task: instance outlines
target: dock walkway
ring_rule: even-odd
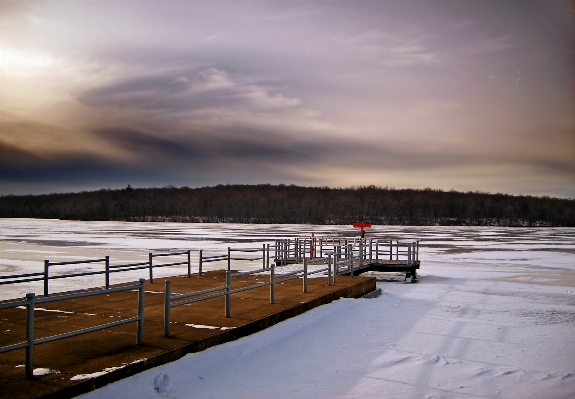
[[[235,293],[231,297],[231,317],[225,317],[224,296],[173,308],[170,317],[170,337],[164,337],[164,299],[165,279],[156,278],[153,283],[145,281],[143,343],[137,346],[137,329],[135,323],[128,324],[34,346],[34,366],[36,370],[34,379],[26,379],[23,366],[26,356],[24,348],[0,354],[0,397],[21,398],[70,398],[148,369],[176,360],[189,353],[196,352],[249,335],[313,308],[343,297],[358,298],[377,289],[375,279],[366,277],[338,276],[337,281],[329,286],[326,277],[312,278],[307,281],[307,292],[303,292],[300,278],[279,283],[275,289],[275,301],[271,305],[269,286]],[[44,304],[35,308],[35,334],[37,338],[47,337],[123,319],[132,318],[137,315],[138,290],[131,290],[103,295],[79,298]],[[2,309],[0,320],[0,347],[20,342],[26,335],[26,308]],[[226,282],[226,271],[213,271],[197,275],[170,278],[172,294],[194,292],[221,286]],[[238,279],[237,287],[265,281],[266,277],[249,275]],[[35,375],[43,369],[50,372],[44,375]]]
[[[353,261],[353,276],[357,276],[368,271],[383,273],[392,272],[400,272],[405,273],[405,279],[410,278],[412,282],[417,279],[417,271],[420,267],[420,262],[418,261],[409,262],[406,260],[393,260],[361,261],[357,259]],[[350,270],[340,270],[340,275],[346,276],[350,276],[352,273]]]

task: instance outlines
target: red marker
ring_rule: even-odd
[[[371,228],[372,226],[371,224],[362,222],[360,223],[354,223],[353,226],[355,228],[360,228],[360,234],[361,238],[364,238],[365,231],[363,230],[366,228]]]

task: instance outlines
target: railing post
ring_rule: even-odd
[[[267,244],[266,249],[266,254],[265,256],[266,260],[266,264],[265,268],[269,269],[270,267],[270,244]]]
[[[108,289],[109,289],[110,281],[109,269],[110,267],[109,256],[106,256],[105,259],[105,288]]]
[[[231,249],[232,248],[228,247],[227,252],[227,270],[230,271],[231,269]]]
[[[31,379],[33,378],[34,362],[34,311],[35,293],[27,293],[26,296],[27,303],[26,308],[26,342],[27,340],[26,355],[25,370],[26,378]]]
[[[362,239],[360,239],[359,244],[359,257],[358,268],[360,271],[363,267],[364,249],[364,244]]]
[[[271,265],[270,280],[270,303],[273,304],[275,303],[275,263],[272,263]]]
[[[299,239],[297,238],[296,237],[294,244],[294,248],[296,260],[296,263],[300,264],[301,247],[301,243]]]
[[[393,260],[393,243],[391,239],[390,242],[390,248],[389,250],[390,258],[388,259]]]
[[[379,259],[379,240],[377,240],[376,243],[376,251],[375,249],[376,257],[376,263],[378,263]]]
[[[419,256],[418,258],[419,252],[419,241],[417,241],[416,244],[416,259],[414,260],[419,261]]]
[[[198,272],[201,277],[202,274],[202,256],[203,250],[199,250],[198,268]]]
[[[347,245],[348,253],[348,259],[349,263],[350,277],[354,277],[353,260],[353,244],[349,244]]]
[[[171,281],[166,279],[165,284],[164,307],[164,337],[169,337],[170,333],[170,322],[171,300]]]
[[[316,257],[316,240],[314,234],[313,232],[310,241],[310,258],[313,259]]]
[[[334,270],[333,275],[333,282],[336,283],[338,271],[338,266],[341,248],[340,246],[335,246],[334,244],[334,259],[333,266]]]
[[[144,324],[144,319],[145,297],[145,279],[139,279],[140,286],[138,292],[138,311],[137,334],[137,344],[139,345],[143,344]]]
[[[319,240],[320,254],[320,258],[323,258],[323,240],[320,236]]]
[[[44,263],[44,294],[43,294],[45,297],[48,296],[49,288],[49,260],[45,260]]]
[[[304,269],[303,284],[303,292],[306,293],[308,292],[307,275],[308,263],[308,259],[306,258],[304,258],[303,265]]]
[[[191,276],[191,251],[189,250],[187,250],[187,264],[188,278],[192,277]]]
[[[399,260],[399,242],[400,241],[396,240],[396,260]]]
[[[265,244],[261,244],[263,245],[262,252],[262,260],[263,264],[262,268],[265,269],[266,267],[266,246]]]
[[[372,258],[373,250],[373,239],[370,239],[369,242],[369,261],[370,263],[374,262],[372,261],[373,257]]]
[[[332,259],[331,254],[328,254],[328,285],[331,285],[332,283]]]
[[[226,272],[226,285],[225,306],[225,318],[229,318],[231,313],[230,309],[231,303],[231,271],[229,270],[227,271]]]
[[[411,245],[413,244],[409,243],[407,245],[407,257],[408,261],[407,262],[408,266],[411,266],[412,261],[411,256],[412,258],[412,252]]]
[[[153,259],[153,255],[150,251],[149,256],[149,267],[148,265],[149,271],[149,279],[150,283],[153,283],[153,263],[152,265]]]
[[[299,264],[300,262],[300,249],[301,251],[300,244],[301,244],[298,238],[296,238],[294,242],[294,251],[296,260],[296,264]]]

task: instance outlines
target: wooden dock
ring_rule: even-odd
[[[360,265],[359,260],[354,260],[353,275],[356,276],[366,272],[377,272],[381,273],[392,272],[400,272],[405,273],[405,279],[410,278],[413,282],[417,277],[417,271],[420,267],[420,261],[415,261],[411,263],[406,260],[405,261],[397,260],[381,260],[369,262],[369,261]],[[352,275],[350,271],[340,271],[340,275],[348,276]]]
[[[23,398],[70,398],[140,372],[178,359],[185,355],[249,335],[313,308],[343,297],[358,298],[376,290],[376,278],[359,276],[363,272],[405,272],[407,278],[416,279],[419,266],[419,243],[357,239],[317,239],[313,237],[291,240],[280,239],[256,248],[228,248],[226,254],[207,254],[201,249],[148,254],[148,261],[117,264],[107,256],[94,259],[58,262],[44,261],[44,272],[0,276],[0,287],[32,281],[43,281],[43,295],[27,294],[25,298],[0,302],[0,390],[0,397]],[[81,277],[103,278],[103,288],[66,293],[50,293],[50,280]],[[140,279],[138,283],[110,285],[110,276],[128,271],[138,271],[148,275],[148,280]],[[182,267],[187,273],[178,277],[154,279],[154,270],[164,267]],[[212,262],[227,263],[227,270],[203,271],[203,265]],[[238,272],[234,262],[254,263],[262,268]],[[192,272],[192,252],[197,253],[197,273]],[[52,267],[73,269],[58,274],[50,273]],[[319,278],[307,278],[314,274]]]
[[[231,299],[231,317],[225,317],[223,296],[175,308],[171,312],[171,331],[169,337],[164,337],[164,295],[165,279],[155,279],[153,283],[145,282],[143,344],[137,345],[137,330],[134,323],[34,346],[34,368],[50,370],[47,374],[26,379],[23,365],[26,357],[25,348],[0,354],[0,397],[21,398],[70,398],[148,369],[176,360],[189,353],[196,352],[255,333],[313,308],[343,297],[358,298],[377,289],[375,278],[339,276],[336,283],[328,284],[327,277],[308,279],[307,293],[302,291],[302,279],[298,278],[284,282],[275,288],[275,302],[271,304],[269,298],[269,286],[232,294]],[[35,334],[39,339],[120,319],[132,317],[136,314],[138,291],[123,291],[101,296],[66,300],[38,306],[35,310]],[[21,307],[0,310],[0,347],[20,342],[26,335],[26,310]],[[198,291],[220,286],[226,282],[226,272],[222,270],[195,275],[170,278],[172,294]],[[244,276],[235,285],[239,287],[269,280],[267,276]]]
[[[405,273],[405,279],[410,278],[413,282],[417,277],[417,271],[420,267],[419,252],[419,242],[384,241],[369,239],[336,239],[310,238],[312,239],[280,240],[276,242],[276,256],[274,260],[277,265],[284,265],[297,264],[305,262],[316,264],[324,263],[333,268],[334,275],[357,276],[366,272],[376,272],[380,273],[393,272],[400,272]]]

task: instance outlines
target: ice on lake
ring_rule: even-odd
[[[575,398],[575,228],[420,227],[374,226],[365,235],[386,240],[420,240],[421,277],[416,284],[404,283],[402,279],[377,284],[386,293],[375,299],[345,299],[320,307],[251,336],[195,354],[104,387],[84,396],[88,398],[129,397],[211,398],[216,397],[247,398],[273,397],[288,398],[466,398]],[[316,236],[355,236],[358,232],[349,226],[202,224],[95,222],[13,219],[0,219],[0,275],[42,271],[44,259],[59,261],[110,256],[112,263],[146,260],[149,251],[194,250],[222,253],[229,247],[260,246],[277,238]],[[0,287],[2,299],[22,296],[27,292],[42,292],[40,282]],[[54,285],[54,290],[76,289],[86,284],[101,285],[96,275],[94,279],[67,279]],[[132,281],[147,275],[144,271],[115,277],[113,282]],[[183,274],[185,270],[176,268],[165,273]]]

